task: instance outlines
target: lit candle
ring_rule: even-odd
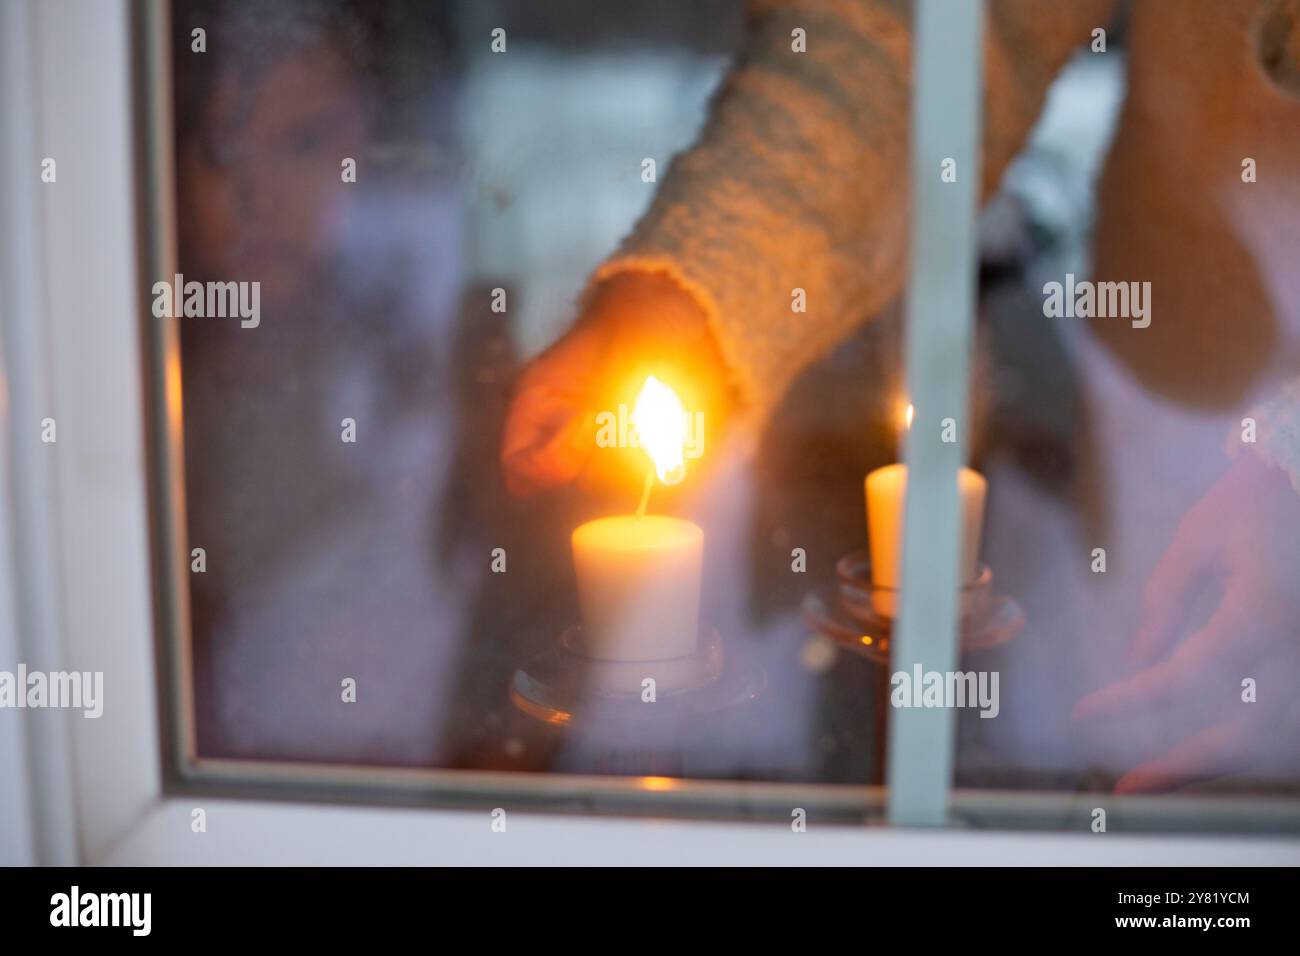
[[[901,552],[907,478],[907,465],[892,464],[870,472],[864,481],[871,566],[872,585],[884,591],[873,592],[873,606],[878,613],[892,618],[896,612],[895,600],[901,572],[902,557]],[[986,479],[972,468],[964,467],[959,470],[958,482],[962,521],[961,579],[966,586],[975,581],[987,484]],[[909,404],[906,414],[907,427],[911,425],[914,409]]]
[[[639,444],[655,463],[637,514],[596,519],[580,526],[571,534],[582,621],[583,649],[589,656],[610,660],[662,660],[690,655],[696,651],[704,534],[699,526],[683,519],[643,514],[653,475],[666,484],[674,484],[684,476],[685,411],[675,393],[652,376],[646,380],[633,413]]]

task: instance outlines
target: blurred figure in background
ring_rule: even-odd
[[[191,574],[199,753],[216,756],[422,763],[435,760],[468,615],[464,554],[440,546],[459,415],[452,355],[459,317],[460,199],[451,179],[430,170],[450,166],[454,66],[448,54],[407,63],[395,38],[421,37],[428,51],[449,50],[439,12],[338,1],[178,3],[172,15],[175,28],[179,266],[187,280],[260,281],[262,322],[249,330],[219,319],[181,320],[189,545],[206,550],[206,572]],[[193,28],[206,29],[206,52],[191,51]],[[356,681],[355,703],[343,703],[344,680]],[[345,419],[354,422],[356,441],[344,441]],[[344,176],[345,157],[357,166],[354,182]]]

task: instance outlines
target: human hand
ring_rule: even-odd
[[[569,331],[525,368],[518,381],[505,426],[500,454],[509,493],[524,496],[572,481],[582,472],[596,446],[597,412],[633,404],[645,377],[652,374],[674,387],[687,411],[706,411],[710,428],[716,430],[732,405],[723,361],[696,300],[665,274],[628,271],[604,281],[596,288],[582,315]]]
[[[1262,764],[1275,773],[1300,761],[1300,710],[1295,703],[1300,685],[1300,499],[1285,473],[1247,453],[1188,511],[1147,585],[1142,623],[1131,650],[1131,662],[1139,672],[1084,697],[1073,711],[1077,720],[1157,715],[1177,744],[1130,770],[1117,781],[1117,792],[1161,791],[1202,778],[1237,773]],[[1212,609],[1202,623],[1188,619],[1188,613],[1208,592]],[[1257,699],[1252,704],[1244,701],[1244,679],[1255,680]]]

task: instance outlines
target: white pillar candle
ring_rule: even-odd
[[[703,529],[689,521],[672,517],[627,515],[595,519],[576,528],[571,536],[582,621],[582,645],[588,656],[609,660],[662,660],[694,654],[697,644],[703,545]]]
[[[873,593],[873,605],[878,613],[892,618],[896,612],[895,601],[902,565],[901,547],[907,480],[907,465],[893,464],[871,471],[864,481],[871,564],[872,585],[891,591]],[[986,479],[976,471],[963,467],[959,473],[959,492],[962,520],[961,580],[965,586],[973,583],[976,573],[987,484]]]

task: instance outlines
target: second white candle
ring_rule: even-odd
[[[885,591],[873,595],[873,605],[879,613],[892,617],[896,614],[895,599],[901,576],[901,554],[908,470],[905,464],[892,464],[869,472],[864,482],[872,580],[874,586]],[[959,472],[958,480],[962,525],[961,579],[964,585],[972,583],[976,576],[987,482],[984,477],[972,469],[964,467]]]

